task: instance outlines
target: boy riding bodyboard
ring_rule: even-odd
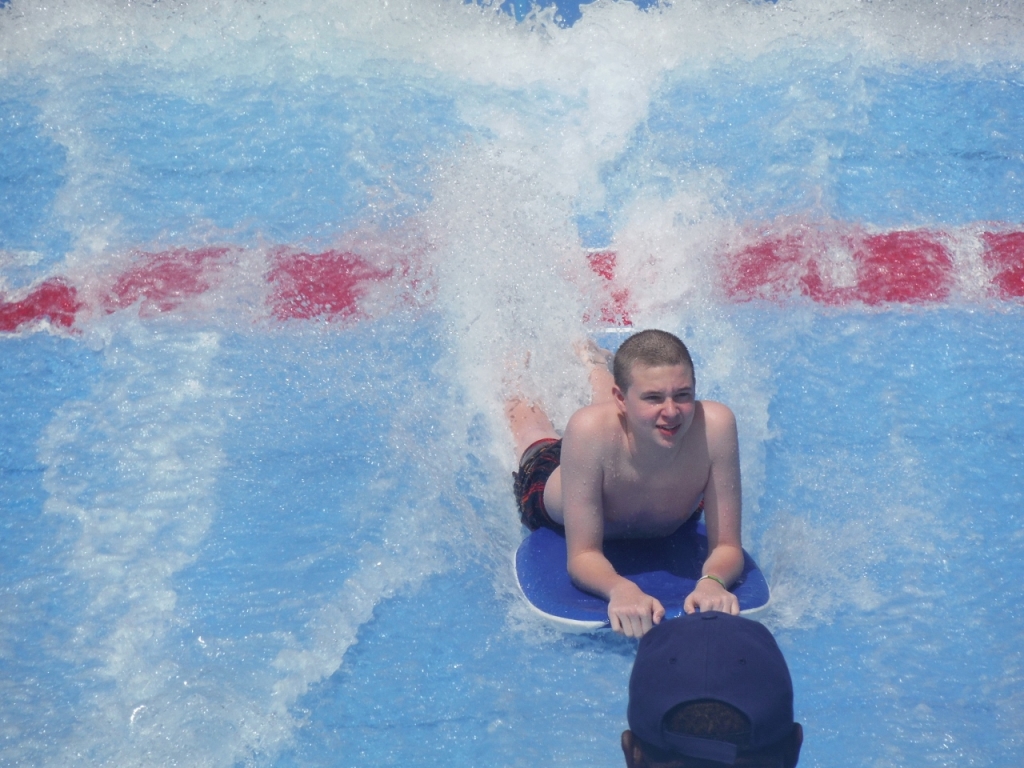
[[[593,403],[573,413],[560,440],[546,414],[532,403],[514,399],[507,404],[507,414],[521,460],[515,486],[523,522],[532,529],[546,526],[566,533],[568,575],[579,588],[607,599],[611,629],[630,637],[640,637],[661,620],[665,612],[662,604],[616,572],[602,552],[605,538],[647,538],[668,536],[703,508],[708,537],[709,553],[694,591],[684,601],[684,611],[740,612],[736,597],[727,590],[741,573],[744,561],[740,537],[741,491],[736,419],[730,409],[721,403],[696,400],[693,362],[685,345],[673,334],[649,329],[628,338],[615,355],[612,375],[600,351],[595,350],[590,377],[594,392]]]

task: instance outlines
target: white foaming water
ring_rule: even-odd
[[[451,147],[427,148],[429,195],[395,235],[371,204],[354,217],[384,242],[416,243],[372,254],[378,264],[415,252],[441,356],[428,364],[437,380],[420,382],[394,341],[380,354],[316,356],[316,342],[305,365],[364,367],[377,385],[346,374],[322,379],[347,395],[347,408],[382,399],[396,402],[382,431],[393,461],[351,503],[380,514],[380,531],[353,546],[351,568],[333,591],[325,589],[302,617],[260,646],[266,658],[234,676],[211,661],[189,665],[186,655],[232,653],[228,641],[198,637],[186,653],[176,647],[187,624],[175,586],[219,513],[214,490],[235,405],[222,358],[223,336],[236,328],[234,317],[199,330],[132,318],[86,318],[86,339],[104,350],[104,371],[90,398],[61,407],[38,451],[46,470],[47,510],[77,522],[67,568],[84,582],[89,601],[68,659],[95,675],[66,741],[55,748],[25,740],[24,754],[46,754],[45,764],[229,765],[276,755],[295,735],[294,703],[314,684],[336,673],[380,602],[460,564],[459,547],[481,551],[502,596],[511,591],[505,560],[519,533],[505,483],[513,458],[502,414],[502,398],[518,391],[542,401],[558,427],[587,398],[587,384],[571,342],[601,329],[593,316],[605,286],[587,267],[576,220],[608,205],[602,174],[632,139],[658,90],[681,77],[775,53],[894,66],[929,63],[973,67],[1022,60],[1024,8],[951,3],[782,2],[776,5],[693,1],[642,13],[626,2],[595,2],[572,29],[557,28],[548,12],[518,24],[497,11],[455,2],[127,3],[14,1],[0,12],[0,77],[26,86],[47,133],[67,154],[53,215],[72,243],[61,273],[76,276],[87,292],[137,243],[130,216],[145,217],[145,198],[129,213],[116,204],[125,178],[142,180],[148,172],[94,127],[104,92],[144,93],[218,109],[221,95],[234,87],[265,89],[287,110],[290,84],[342,79],[427,84],[450,102],[466,133]],[[868,530],[891,519],[893,539],[910,551],[934,499],[918,487],[929,479],[897,439],[878,463],[894,469],[883,480],[884,502],[862,476],[878,468],[811,461],[800,482],[830,496],[826,521],[779,515],[770,526],[756,515],[765,482],[765,447],[776,378],[765,345],[794,346],[791,327],[753,338],[720,306],[711,286],[716,248],[738,228],[718,203],[731,183],[714,168],[702,168],[665,195],[654,179],[641,178],[607,245],[617,253],[617,276],[633,289],[631,310],[636,326],[681,330],[698,358],[700,394],[730,403],[740,419],[749,537],[773,568],[774,626],[795,627],[830,621],[844,604],[869,612],[882,600],[867,571],[882,558]],[[242,309],[263,299],[263,223],[213,221],[187,212],[155,229],[156,244],[256,241],[228,280],[188,306],[225,302]],[[956,243],[959,290],[970,297],[987,278],[970,233]],[[484,464],[470,505],[456,480],[475,459]],[[336,233],[306,232],[297,239],[315,244],[358,241],[340,225]],[[383,294],[364,302],[377,320],[397,303]],[[408,332],[408,323],[384,320],[374,327],[381,337]],[[883,511],[857,518],[848,514],[868,501]]]
[[[942,495],[934,489],[940,481],[921,461],[913,447],[897,433],[879,455],[867,460],[839,447],[826,456],[804,456],[795,483],[817,500],[813,509],[786,509],[776,516],[765,537],[762,558],[771,567],[774,605],[768,625],[786,627],[831,623],[837,613],[850,609],[868,615],[885,605],[892,592],[892,581],[875,582],[873,574],[897,551],[910,569],[927,568],[936,555],[934,539],[921,536],[921,530],[941,531],[943,522],[934,512],[942,506]],[[899,583],[912,581],[904,573]]]
[[[209,708],[209,681],[191,679],[175,662],[176,629],[181,622],[172,578],[192,561],[214,515],[213,492],[222,460],[220,442],[230,410],[231,392],[218,381],[213,361],[220,349],[217,333],[135,327],[105,348],[105,377],[95,384],[89,400],[67,403],[52,421],[39,450],[39,461],[45,465],[46,512],[67,517],[77,535],[66,566],[86,586],[88,603],[76,632],[74,647],[65,650],[78,667],[106,682],[79,711],[72,739],[54,758],[53,764],[131,764],[143,759],[165,764],[183,756],[183,743],[159,738],[169,722],[186,728],[196,710]],[[218,764],[193,754],[191,765]],[[229,755],[249,745],[224,745]],[[111,726],[127,736],[112,740]]]
[[[200,631],[211,622],[194,615],[203,602],[179,590],[197,588],[181,574],[201,558],[213,559],[207,536],[215,519],[238,512],[223,508],[223,483],[237,483],[225,460],[224,435],[242,420],[254,419],[262,404],[237,390],[220,331],[194,331],[176,319],[145,322],[126,312],[90,330],[89,340],[102,349],[104,368],[88,399],[66,403],[52,420],[37,456],[45,468],[46,511],[60,520],[72,547],[61,563],[83,592],[84,608],[63,618],[60,625],[73,624],[74,642],[58,652],[75,670],[81,698],[62,742],[23,732],[9,758],[49,765],[170,765],[220,766],[271,758],[289,742],[300,722],[290,710],[310,686],[334,673],[381,601],[459,563],[452,555],[474,540],[485,549],[487,534],[454,483],[465,461],[461,439],[469,428],[453,413],[443,425],[427,414],[445,414],[452,395],[442,386],[424,387],[415,370],[398,356],[378,365],[352,354],[336,359],[329,350],[330,339],[301,333],[291,340],[313,388],[340,389],[336,397],[358,399],[364,372],[388,379],[382,392],[403,405],[389,407],[385,451],[391,458],[378,477],[359,478],[360,488],[335,513],[358,531],[360,514],[373,513],[380,533],[329,547],[351,546],[348,576],[335,588],[278,598],[285,603],[304,604],[301,621],[279,626],[267,636],[241,622],[242,638]],[[399,338],[409,331],[398,322],[385,322],[378,333]],[[325,553],[315,550],[292,555],[316,563]],[[228,602],[211,608],[229,618],[234,609]],[[250,605],[247,611],[281,609],[282,605]],[[424,443],[424,425],[434,437]]]

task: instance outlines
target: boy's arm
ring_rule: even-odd
[[[705,516],[710,551],[701,573],[710,577],[699,580],[695,589],[684,601],[684,612],[715,610],[733,614],[739,614],[738,600],[728,589],[742,572],[744,561],[741,540],[741,485],[738,440],[735,417],[728,406],[705,400],[703,406],[711,466],[704,494]]]
[[[603,473],[602,448],[609,436],[602,435],[599,417],[594,411],[583,409],[571,418],[563,436],[561,459],[561,474],[563,509],[567,546],[567,569],[572,580],[579,588],[609,600],[608,615],[612,629],[629,637],[640,637],[664,617],[664,608],[658,600],[646,594],[634,583],[618,574],[603,553]]]

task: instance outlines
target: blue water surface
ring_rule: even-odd
[[[349,71],[318,63],[303,18],[282,23],[294,57],[239,45],[253,68],[165,49],[155,32],[135,66],[93,50],[85,17],[67,50],[0,77],[0,289],[5,296],[47,276],[65,277],[91,303],[72,331],[23,328],[0,341],[0,765],[16,765],[617,765],[635,642],[610,635],[563,636],[529,616],[511,578],[511,554],[521,534],[510,492],[511,445],[490,386],[465,374],[481,359],[503,367],[529,344],[536,361],[581,326],[548,329],[492,321],[503,300],[494,273],[557,319],[565,306],[563,253],[611,244],[642,207],[690,196],[698,201],[666,224],[653,217],[648,229],[667,274],[701,279],[714,232],[788,216],[868,227],[1021,227],[1024,139],[1019,56],[991,62],[875,61],[851,33],[821,44],[796,32],[747,61],[685,60],[661,74],[618,150],[588,155],[605,197],[564,207],[580,216],[571,244],[557,240],[545,217],[574,185],[544,188],[553,140],[589,96],[542,82],[523,85],[475,72],[465,77],[398,51],[408,28]],[[1024,571],[1021,303],[955,300],[938,306],[823,307],[804,302],[734,305],[696,294],[680,279],[679,311],[656,316],[693,346],[703,395],[724,399],[738,412],[745,467],[745,544],[768,573],[775,601],[765,618],[789,660],[807,738],[801,766],[1018,766],[1024,623],[1014,605]],[[280,320],[264,312],[268,256],[277,248],[353,248],[420,281],[414,303],[386,295],[359,317]],[[132,249],[196,248],[211,241],[245,250],[238,278],[160,317],[95,309],[121,254]],[[572,45],[581,4],[560,2],[554,30],[512,3],[482,52],[542,73],[552,48]],[[584,4],[584,12],[637,45],[629,17]],[[182,37],[220,53],[222,30],[191,20]],[[255,22],[252,4],[225,2],[226,24]],[[569,366],[546,376],[552,399],[564,396]],[[672,8],[637,2],[644,19],[671,18]],[[502,183],[520,173],[536,181],[530,196]],[[323,29],[356,22],[325,7]],[[0,0],[8,25],[21,0]],[[972,295],[991,295],[983,268]],[[448,46],[481,44],[452,33]],[[492,332],[473,347],[476,323]],[[480,245],[467,260],[455,244]],[[640,302],[650,285],[628,286]]]
[[[756,221],[794,214],[854,222],[869,221],[878,226],[960,225],[977,221],[1019,221],[1024,219],[1024,162],[1018,150],[1024,140],[1024,85],[1018,72],[998,68],[970,72],[947,66],[917,70],[885,71],[846,55],[825,61],[787,55],[762,55],[753,65],[689,74],[664,88],[656,97],[647,120],[637,130],[630,148],[602,173],[613,202],[610,215],[633,200],[640,178],[667,198],[694,183],[710,168],[726,177],[726,190],[716,202],[723,215]],[[795,66],[802,74],[795,85],[789,73]]]
[[[40,132],[38,110],[32,106],[32,94],[25,94],[24,98],[3,98],[0,102],[0,176],[3,180],[0,193],[0,248],[11,250],[31,250],[43,254],[43,267],[50,268],[63,257],[69,247],[69,238],[64,232],[56,232],[44,225],[51,216],[54,199],[63,181],[64,148]]]

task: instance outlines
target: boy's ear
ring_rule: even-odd
[[[644,768],[646,764],[642,748],[638,739],[635,738],[631,731],[627,729],[621,734],[621,744],[627,768]]]
[[[625,413],[625,394],[617,385],[613,385],[612,390],[612,395],[621,413]]]

